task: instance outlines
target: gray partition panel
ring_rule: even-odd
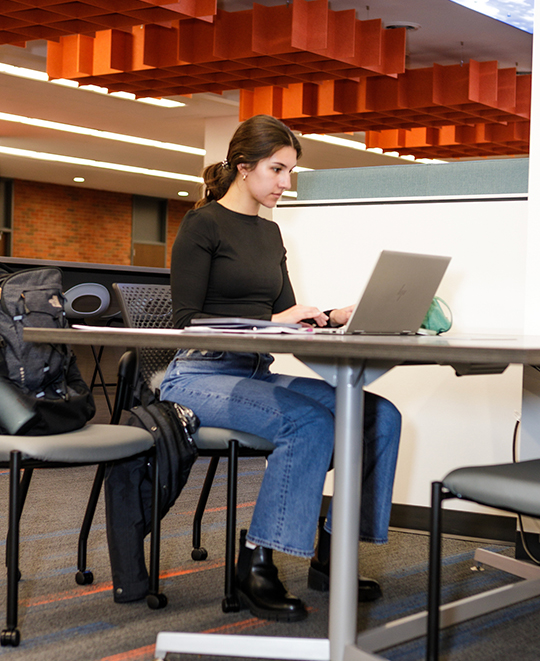
[[[307,200],[349,199],[364,198],[389,198],[431,196],[478,195],[528,193],[528,158],[515,158],[433,164],[414,164],[310,171],[298,173],[298,201]]]

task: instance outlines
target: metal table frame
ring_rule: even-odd
[[[363,388],[367,383],[394,366],[407,363],[450,365],[460,374],[499,374],[510,364],[540,364],[540,338],[508,337],[503,338],[401,337],[294,335],[191,333],[177,331],[120,329],[89,329],[82,330],[25,329],[24,339],[40,342],[172,348],[291,353],[317,371],[336,387],[335,480],[328,639],[314,639],[163,632],[157,635],[155,657],[163,660],[168,653],[178,653],[318,661],[365,661],[382,658],[373,652],[425,635],[426,613],[421,613],[357,635],[357,583],[349,578],[357,575],[362,450]],[[445,606],[442,615],[442,626],[447,626],[521,600],[540,594],[540,578],[531,578],[520,583]]]

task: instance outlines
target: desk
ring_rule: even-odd
[[[540,338],[512,337],[408,337],[342,336],[297,334],[293,335],[192,333],[167,330],[109,329],[91,330],[58,329],[25,329],[24,338],[29,341],[63,343],[165,348],[189,348],[277,353],[291,353],[317,371],[336,387],[335,482],[328,639],[307,639],[272,637],[226,636],[164,632],[159,634],[156,645],[156,658],[164,658],[168,652],[321,661],[365,661],[381,658],[371,653],[425,633],[425,612],[357,637],[357,586],[352,577],[357,575],[362,448],[363,386],[391,367],[408,363],[450,365],[460,374],[499,374],[510,364],[540,364]],[[531,580],[525,597],[518,584],[504,591],[513,601],[497,600],[497,605],[479,606],[460,605],[453,619],[445,613],[442,621],[447,625],[532,596],[531,590],[540,595],[540,581]]]

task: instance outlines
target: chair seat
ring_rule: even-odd
[[[240,446],[256,450],[272,452],[276,447],[268,440],[253,434],[224,428],[208,427],[203,426],[198,429],[194,435],[193,438],[199,450],[228,450],[230,440],[237,440]]]
[[[452,471],[443,480],[444,486],[456,496],[467,499],[496,508],[518,512],[535,517],[540,517],[540,459],[515,463],[461,468]]]
[[[9,461],[11,451],[16,450],[21,452],[23,460],[31,459],[67,463],[101,463],[129,457],[149,449],[153,446],[153,437],[148,431],[132,426],[113,426],[106,424],[89,424],[78,430],[61,434],[41,436],[28,436],[0,435],[0,463]]]

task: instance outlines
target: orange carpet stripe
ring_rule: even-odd
[[[265,626],[268,622],[258,618],[254,617],[252,618],[214,628],[203,631],[200,633],[220,633],[237,632],[256,627]]]
[[[112,589],[112,583],[108,582],[93,586],[82,587],[65,592],[34,599],[20,601],[27,607],[34,607],[72,599],[79,598],[101,593]],[[159,573],[161,579],[187,575],[213,569],[223,568],[225,564],[224,560],[219,560],[212,563],[205,563],[204,565],[191,568],[183,568]]]
[[[270,622],[254,617],[248,619],[201,631],[202,634],[215,633],[236,633],[250,629],[262,627],[266,626]],[[151,645],[135,649],[124,653],[102,658],[100,661],[134,661],[154,652],[155,645]],[[317,608],[307,607],[308,612],[316,612]]]
[[[205,565],[201,567],[196,567],[185,569],[172,570],[170,571],[160,573],[160,578],[168,578],[178,576],[186,575],[199,572],[206,570],[221,568],[225,566],[225,560],[220,560],[213,563],[205,563]]]
[[[221,507],[209,508],[205,508],[205,513],[210,512],[214,513],[217,512],[226,511],[227,507],[225,506],[219,506]],[[237,504],[237,509],[249,507],[254,507],[257,501],[248,502]],[[189,511],[182,514],[191,516],[195,514],[195,511]]]
[[[155,644],[153,644],[125,652],[110,656],[104,657],[99,661],[126,661],[138,659],[147,655],[148,654],[154,654]]]
[[[255,617],[214,628],[199,632],[204,634],[211,633],[218,633],[237,632],[258,627],[265,626],[268,622]],[[103,657],[100,661],[134,661],[154,652],[155,645],[150,645],[139,648],[107,657]]]

